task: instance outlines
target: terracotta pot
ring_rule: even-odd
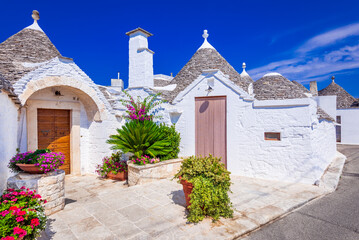
[[[114,174],[110,172],[110,173],[107,174],[107,177],[113,180],[123,181],[127,180],[128,176],[128,172],[119,172],[116,174]]]
[[[183,190],[185,195],[186,203],[187,207],[190,206],[190,194],[192,193],[193,185],[193,184],[185,180],[181,180],[181,182],[180,182],[183,186]]]
[[[40,169],[40,168],[34,164],[17,164],[15,165],[19,167],[19,168],[25,172],[32,174],[42,174],[45,172],[41,170]]]

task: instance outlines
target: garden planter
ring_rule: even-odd
[[[192,193],[193,185],[193,184],[185,180],[181,180],[181,184],[183,185],[183,189],[185,196],[187,208],[188,207],[190,206],[190,194]]]
[[[34,164],[16,164],[16,166],[17,166],[22,170],[27,173],[34,174],[42,174],[45,172],[42,170],[40,170],[40,168]]]
[[[119,172],[116,174],[111,173],[111,172],[107,174],[107,177],[113,180],[123,181],[127,180],[128,176],[128,172],[122,171],[124,172]]]

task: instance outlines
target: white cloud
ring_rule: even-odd
[[[336,41],[350,37],[354,35],[359,35],[359,24],[353,24],[339,28],[317,36],[309,40],[295,51],[294,55],[299,52],[296,57],[279,61],[273,62],[269,64],[249,71],[253,79],[258,79],[268,72],[278,72],[290,79],[302,82],[308,82],[312,80],[322,81],[328,79],[334,72],[359,68],[359,43],[358,45],[359,36],[354,45],[347,45],[343,46],[343,41],[339,43]],[[314,55],[309,52],[314,50],[320,50]],[[330,51],[328,49],[330,45]]]
[[[299,48],[296,50],[301,53],[305,53],[318,48],[328,46],[336,43],[340,40],[344,39],[351,36],[358,36],[359,34],[359,23],[354,23],[356,24],[353,24],[338,28],[327,32],[316,36],[310,39],[303,45]]]

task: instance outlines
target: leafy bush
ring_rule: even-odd
[[[15,164],[34,164],[40,168],[40,170],[44,171],[45,173],[48,172],[52,171],[59,168],[62,164],[63,166],[65,156],[62,153],[52,152],[48,149],[38,149],[40,150],[26,152],[24,153],[17,153],[10,161],[8,165],[9,169],[13,172],[19,172],[22,170]]]
[[[214,221],[219,219],[219,217],[223,217],[228,218],[233,217],[233,213],[232,204],[228,195],[231,183],[230,180],[230,172],[226,170],[224,164],[220,162],[220,159],[210,155],[207,157],[200,157],[192,156],[183,160],[180,170],[174,177],[187,181],[193,184],[193,189],[190,195],[190,201],[191,205],[188,207],[189,211],[188,220],[191,222],[198,222],[204,219],[205,216],[209,216],[213,218]]]
[[[34,191],[31,191],[22,186],[21,190],[7,189],[0,198],[0,238],[6,240],[17,239],[23,237],[26,239],[36,239],[45,228],[47,219],[44,212],[43,203],[47,203]]]
[[[159,156],[159,157],[163,162],[163,160],[174,159],[178,158],[178,155],[180,151],[179,147],[181,138],[180,137],[180,133],[176,131],[175,125],[168,126],[164,124],[161,124],[160,127],[162,132],[168,137],[170,145],[171,150],[167,155]]]
[[[108,175],[107,174],[111,172],[111,173],[116,174],[120,172],[127,172],[128,170],[127,162],[122,160],[121,157],[122,157],[122,153],[120,152],[116,152],[111,155],[111,157],[104,157],[103,160],[102,164],[97,165],[97,167],[96,171],[99,175],[100,176],[104,178]]]
[[[122,105],[126,107],[127,109],[126,114],[127,112],[128,116],[124,117],[130,120],[137,120],[142,121],[149,120],[153,120],[154,116],[159,110],[159,108],[157,108],[160,104],[164,102],[163,100],[159,100],[158,97],[161,94],[150,95],[146,97],[142,102],[139,96],[138,96],[136,102],[134,99],[127,91],[124,91],[125,95],[130,99],[128,100],[121,100]],[[158,119],[161,116],[157,116]]]
[[[142,122],[140,121],[131,121],[126,123],[121,129],[117,129],[118,135],[111,135],[107,143],[112,144],[112,149],[120,150],[124,153],[133,153],[135,157],[139,158],[145,155],[155,158],[158,156],[163,156],[168,154],[172,149],[168,138],[165,134],[160,128],[157,124],[151,121],[146,120]]]

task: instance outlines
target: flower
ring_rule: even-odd
[[[18,222],[20,222],[24,220],[25,219],[21,216],[19,217],[17,217],[16,220]]]
[[[13,233],[14,235],[18,234],[20,238],[21,237],[22,237],[26,235],[27,233],[27,231],[19,227],[14,227],[13,229]]]
[[[39,219],[37,218],[35,218],[31,220],[31,225],[37,226],[40,225]]]

